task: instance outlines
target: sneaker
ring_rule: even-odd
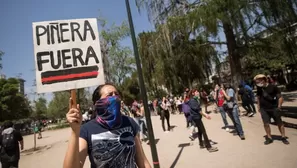
[[[194,141],[195,139],[191,133],[189,137],[191,141]]]
[[[169,133],[171,131],[165,131],[165,133]]]
[[[212,147],[207,149],[209,152],[217,152],[218,150],[219,149],[215,147]]]
[[[286,140],[288,139],[284,137],[283,136],[282,141],[285,145],[289,145],[290,144],[288,140]]]
[[[225,128],[226,131],[229,132],[230,132],[230,129],[229,128]]]
[[[263,143],[266,145],[268,145],[274,142],[273,141],[271,138],[267,138],[265,142]]]
[[[245,136],[243,135],[240,136],[241,140],[245,140]]]

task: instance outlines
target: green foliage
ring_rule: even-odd
[[[4,54],[4,52],[0,50],[0,69],[4,68],[2,66],[2,57]]]
[[[293,0],[281,1],[277,0],[265,1],[246,1],[230,0],[226,1],[220,0],[181,0],[177,1],[143,0],[136,0],[139,8],[146,7],[149,17],[156,24],[157,30],[161,23],[167,25],[173,34],[173,38],[180,37],[188,40],[190,35],[190,39],[194,39],[198,37],[207,44],[223,45],[227,45],[228,60],[230,63],[230,67],[233,78],[233,83],[237,82],[241,79],[243,74],[250,76],[259,72],[274,73],[281,70],[287,66],[296,67],[296,37],[295,39],[296,26],[292,27],[297,21],[297,1]],[[167,35],[167,40],[163,41],[163,50],[167,57],[173,53],[169,46],[175,45],[170,39],[171,37]],[[183,52],[192,51],[189,47],[190,45],[178,48]],[[209,45],[201,45],[201,47],[195,46],[196,50],[204,50]],[[224,42],[219,35],[222,33],[226,36]],[[270,36],[261,35],[265,32],[269,32]],[[157,41],[159,36],[155,34],[154,40]],[[187,76],[192,80],[194,76]],[[179,41],[185,41],[179,38]],[[241,66],[242,62],[244,66]],[[169,73],[169,76],[173,75]]]
[[[84,89],[78,89],[77,92],[77,103],[81,104],[80,105],[81,110],[88,110],[92,105],[91,94],[87,88],[82,88]],[[69,101],[69,98],[68,99]]]
[[[69,109],[69,100],[71,96],[69,91],[64,91],[60,92],[57,92],[53,93],[53,98],[50,102],[48,106],[47,115],[47,117],[52,118],[64,118]],[[91,107],[92,103],[91,99],[91,95],[89,91],[86,89],[78,89],[77,92],[77,103],[81,104],[80,105],[80,108],[82,111],[87,110]]]
[[[110,27],[106,27],[106,21],[104,20],[102,27],[101,35],[105,43],[104,48],[108,51],[105,56],[105,63],[110,66],[105,66],[105,69],[106,67],[109,75],[110,73],[109,82],[111,82],[119,85],[120,84],[135,70],[135,62],[131,48],[122,45],[121,42],[123,40],[130,36],[130,32],[129,27],[127,22],[125,21],[120,25],[118,26],[114,24]]]
[[[16,119],[20,119],[28,117],[30,114],[31,109],[30,108],[28,99],[21,94],[19,92],[19,80],[15,78],[10,78],[8,79],[0,79],[0,121],[11,120]]]
[[[48,106],[48,117],[55,118],[64,118],[66,114],[69,109],[69,104],[70,92],[68,91],[62,91],[64,92],[59,92],[53,93],[53,98],[50,102]]]
[[[39,118],[46,117],[47,113],[47,101],[44,97],[40,96],[34,103],[35,105],[35,109],[33,114],[32,117]]]
[[[122,83],[122,84],[117,86],[119,91],[120,91],[121,95],[121,99],[127,104],[132,104],[135,99],[140,99],[140,89],[138,83],[138,78],[137,73],[138,72],[134,71],[131,76],[130,78],[126,78]]]

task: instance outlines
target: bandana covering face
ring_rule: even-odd
[[[120,110],[121,108],[121,102],[118,96],[111,96],[98,100],[95,104],[95,110],[97,114],[97,121],[105,126],[109,128],[115,128],[120,126],[122,121],[122,118]]]

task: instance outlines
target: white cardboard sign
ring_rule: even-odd
[[[37,22],[33,23],[33,32],[34,52],[36,72],[36,76],[37,92],[39,93],[60,91],[88,87],[103,84],[104,82],[104,74],[101,53],[97,23],[97,19],[90,19],[60,20],[55,21]]]

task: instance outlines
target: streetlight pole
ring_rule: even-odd
[[[137,67],[139,82],[140,89],[143,101],[144,108],[145,112],[146,122],[147,122],[148,136],[150,144],[151,151],[153,162],[154,168],[160,168],[160,166],[157,151],[153,129],[151,119],[151,114],[148,107],[148,100],[146,92],[141,65],[138,50],[137,43],[135,35],[135,33],[131,11],[130,7],[129,0],[125,0],[126,4],[128,19],[130,27],[131,35],[133,46],[135,57]]]

